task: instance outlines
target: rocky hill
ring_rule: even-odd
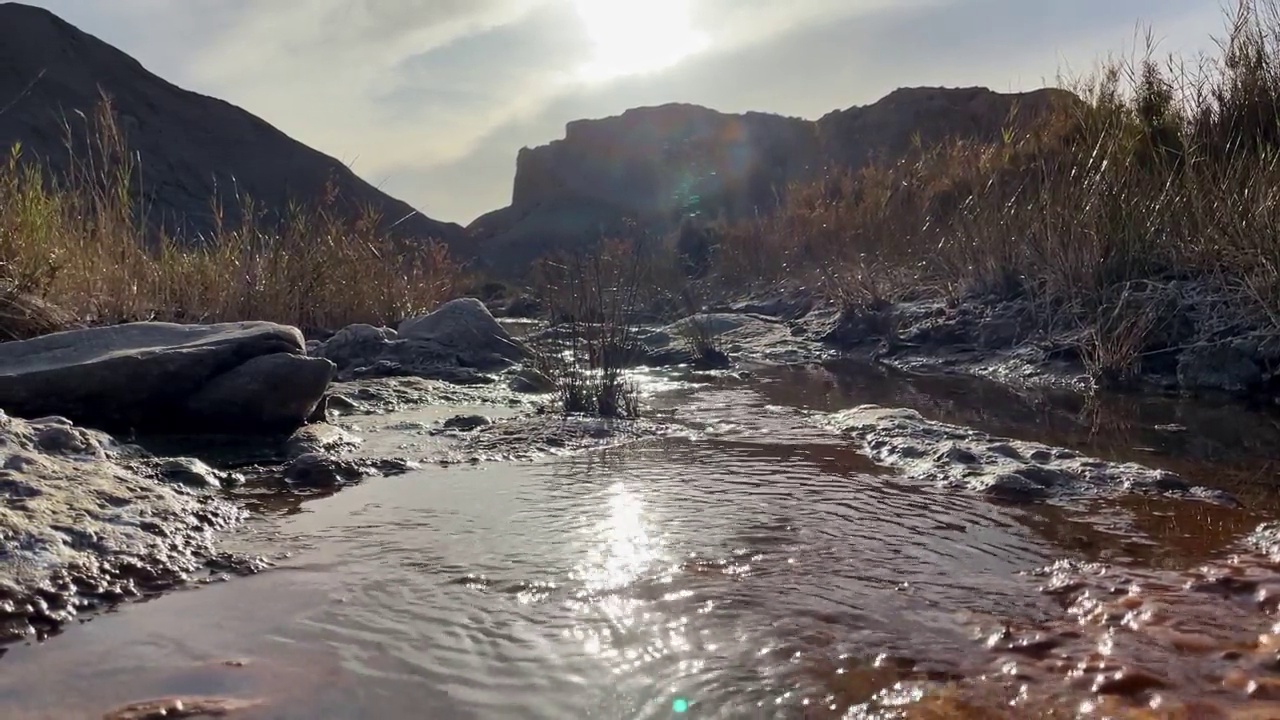
[[[141,174],[141,189],[150,220],[187,236],[210,230],[212,222],[211,203],[217,197],[233,222],[237,217],[236,193],[248,194],[267,213],[283,211],[291,199],[314,203],[331,181],[348,212],[359,206],[377,208],[395,235],[411,238],[438,238],[452,243],[466,236],[462,226],[435,221],[365,182],[337,160],[296,141],[263,120],[232,104],[180,88],[153,74],[128,55],[41,8],[0,2],[0,149],[21,142],[25,159],[39,158],[60,174],[69,168],[64,127],[67,122],[81,129],[104,93],[111,97],[130,149],[136,154]]]
[[[518,153],[512,205],[480,217],[469,228],[479,255],[497,262],[495,269],[517,268],[553,248],[565,248],[592,242],[602,236],[669,230],[683,217],[696,212],[708,217],[738,218],[771,211],[788,182],[815,176],[831,167],[858,168],[877,158],[891,160],[906,154],[917,138],[926,145],[952,138],[998,140],[1005,128],[1021,126],[1071,96],[1063,91],[1047,89],[1018,94],[997,93],[984,88],[910,88],[896,91],[872,105],[835,111],[815,121],[758,113],[728,114],[693,105],[674,104],[628,110],[619,116],[568,123],[564,138],[536,148],[524,148]]]

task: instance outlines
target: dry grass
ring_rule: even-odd
[[[638,390],[626,374],[638,345],[635,333],[637,326],[635,314],[645,285],[644,263],[631,246],[615,242],[606,244],[597,252],[544,259],[535,270],[539,292],[552,317],[568,321],[565,342],[548,342],[542,347],[535,347],[535,366],[555,382],[561,408],[566,413],[585,414],[611,418],[635,418],[640,413]]]
[[[1280,333],[1280,6],[1278,0],[1240,0],[1232,17],[1218,57],[1158,61],[1151,51],[1131,59],[1109,61],[1090,79],[1071,84],[1079,101],[1066,101],[1024,132],[1007,131],[999,143],[952,142],[937,148],[923,148],[895,165],[832,174],[818,182],[788,189],[781,213],[720,232],[711,272],[724,282],[783,281],[817,282],[843,304],[872,308],[927,293],[950,301],[1023,299],[1031,304],[1043,330],[1078,337],[1081,354],[1098,376],[1122,382],[1151,351],[1163,306],[1172,295],[1191,301],[1199,313],[1199,343],[1245,333]],[[1160,306],[1142,307],[1140,298],[1150,298]]]
[[[73,145],[84,150],[73,158],[69,175],[54,182],[16,146],[0,164],[0,262],[9,298],[29,297],[64,310],[59,322],[110,323],[138,320],[201,322],[268,320],[308,327],[335,327],[354,322],[389,323],[428,310],[453,294],[460,272],[439,243],[395,243],[378,233],[379,217],[369,212],[353,220],[338,211],[338,197],[311,198],[312,205],[291,207],[281,223],[267,223],[246,197],[244,221],[232,227],[220,223],[210,238],[157,237],[145,224],[145,208],[138,207],[133,163],[108,101],[104,101],[95,115],[85,122]],[[31,327],[16,326],[4,319],[12,337],[48,330],[48,322]],[[0,302],[5,314],[25,315],[11,302]]]

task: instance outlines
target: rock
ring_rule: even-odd
[[[358,482],[371,473],[367,467],[353,460],[340,458],[323,453],[306,453],[295,458],[284,468],[283,475],[286,481],[292,485],[314,488],[325,488]]]
[[[341,329],[325,342],[318,344],[311,354],[331,361],[340,369],[345,369],[358,364],[370,364],[372,360],[381,356],[388,345],[398,338],[395,329],[376,327],[366,324],[353,324]]]
[[[672,432],[673,426],[646,420],[621,420],[582,415],[570,415],[549,412],[503,419],[485,425],[464,436],[460,446],[447,452],[450,461],[509,460],[521,459],[526,460],[551,455],[563,455],[623,445],[663,435]]]
[[[424,340],[429,341],[457,355],[461,365],[482,370],[498,368],[522,360],[528,353],[492,315],[482,302],[474,298],[460,298],[446,303],[430,314],[404,321],[398,328],[400,337],[407,340]]]
[[[357,449],[361,443],[360,438],[338,427],[326,424],[319,423],[302,427],[288,439],[285,446],[285,457],[291,461],[303,455],[320,453],[337,454]]]
[[[237,523],[244,513],[224,501],[183,491],[130,466],[139,463],[139,450],[118,443],[104,433],[68,425],[60,419],[50,423],[28,422],[0,413],[0,546],[0,626],[0,639],[19,637],[37,628],[52,629],[72,620],[80,609],[98,606],[178,583],[213,559],[215,532]],[[56,433],[57,442],[47,441]]]
[[[282,353],[256,357],[210,381],[187,402],[187,409],[206,427],[234,427],[242,422],[260,430],[285,430],[298,427],[311,419],[334,375],[335,365],[327,359]]]
[[[327,402],[328,408],[333,414],[340,417],[360,413],[363,409],[360,404],[345,396],[341,395],[330,395]]]
[[[380,360],[371,366],[354,368],[347,373],[347,380],[363,380],[385,378],[399,378],[410,377],[447,382],[452,384],[469,386],[493,384],[495,379],[472,368],[434,362],[430,362],[408,366],[389,360]]]
[[[1027,502],[1051,497],[1136,494],[1164,494],[1237,506],[1239,501],[1225,492],[1191,485],[1172,472],[1131,463],[1110,462],[1041,444],[995,437],[967,428],[927,420],[915,411],[867,405],[831,415],[827,423],[860,442],[868,456],[878,464],[895,469],[903,475],[947,487],[959,487],[1006,501]]]
[[[192,458],[170,458],[160,462],[158,472],[161,480],[199,491],[214,491],[243,484],[243,477],[237,474],[217,471],[202,461]]]
[[[828,323],[818,331],[819,342],[841,349],[850,349],[871,342],[878,342],[890,332],[892,323],[892,309],[873,309],[857,306],[852,306],[842,310]]]
[[[342,380],[408,376],[442,380],[459,384],[487,384],[494,381],[483,372],[503,369],[526,356],[527,350],[508,333],[478,300],[468,298],[449,302],[431,314],[405,321],[398,331],[364,325],[354,325],[343,329],[316,350],[314,354],[335,362]]]
[[[555,381],[537,369],[527,367],[522,369],[512,377],[509,386],[511,390],[521,393],[547,393],[555,391],[556,387]]]
[[[302,357],[303,340],[297,329],[262,321],[208,325],[182,325],[167,323],[139,323],[68,331],[23,341],[0,344],[0,408],[23,417],[56,415],[109,431],[134,431],[167,434],[212,431],[241,434],[290,431],[304,420],[321,396],[332,368],[326,362]]]
[[[645,334],[644,344],[651,349],[645,363],[657,367],[691,363],[697,370],[724,369],[732,365],[730,357],[740,355],[786,362],[789,357],[799,354],[813,356],[806,348],[806,342],[796,339],[789,325],[774,318],[759,315],[724,313],[703,313],[688,317],[665,327],[657,332]]]
[[[802,318],[812,311],[815,306],[815,302],[811,293],[804,291],[798,291],[786,294],[774,296],[762,299],[751,299],[734,303],[724,308],[722,312],[738,314],[752,314],[788,320],[796,320]]]
[[[645,366],[656,368],[665,368],[686,365],[692,365],[696,359],[692,351],[683,347],[667,347],[649,352],[642,361]]]
[[[262,700],[250,700],[235,698],[201,697],[191,697],[169,697],[133,703],[116,709],[106,714],[102,720],[175,720],[179,718],[225,717],[267,704]]]
[[[1234,342],[1195,346],[1185,350],[1180,354],[1176,371],[1178,384],[1184,391],[1207,390],[1238,393],[1260,385],[1266,377],[1257,361],[1257,344],[1244,341]]]
[[[535,318],[542,314],[543,308],[542,303],[535,298],[525,295],[520,295],[508,301],[503,308],[504,317],[516,319],[526,319]]]
[[[442,423],[442,428],[446,430],[453,430],[465,432],[473,431],[492,424],[492,421],[488,418],[481,415],[476,415],[460,415],[450,418]]]
[[[305,424],[328,423],[329,419],[329,405],[330,397],[326,391],[321,397],[311,412],[304,421]]]

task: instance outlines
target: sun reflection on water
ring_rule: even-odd
[[[619,481],[608,488],[603,518],[591,528],[590,548],[573,572],[573,578],[583,589],[583,611],[593,616],[572,629],[569,634],[591,655],[610,661],[612,673],[631,673],[651,662],[688,646],[684,633],[688,624],[685,618],[669,618],[648,608],[649,601],[635,597],[626,591],[642,581],[669,582],[671,578],[655,571],[664,559],[664,542],[652,525],[642,496],[629,488],[625,482]],[[658,597],[669,597],[672,593],[664,593]]]
[[[642,498],[619,480],[608,490],[607,514],[593,529],[593,533],[601,538],[578,567],[575,574],[590,593],[597,594],[615,591],[629,586],[654,565],[661,555],[662,541],[649,530]]]

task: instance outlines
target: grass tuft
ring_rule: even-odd
[[[542,260],[537,269],[538,285],[551,316],[565,322],[559,326],[567,330],[562,340],[548,340],[535,351],[535,367],[554,381],[562,412],[613,418],[636,418],[640,412],[638,389],[626,373],[638,349],[636,311],[642,288],[641,258],[628,244],[613,242],[590,254],[581,253]]]

